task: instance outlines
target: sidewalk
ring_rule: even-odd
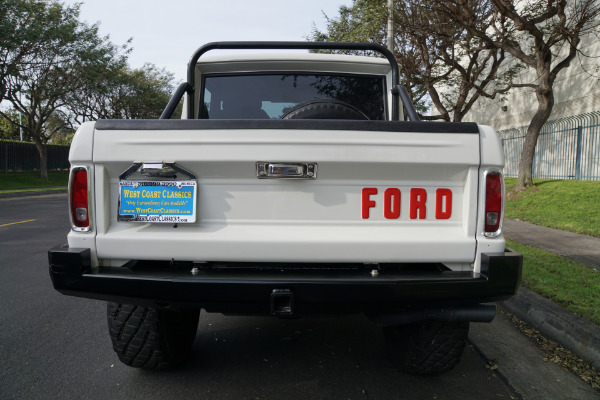
[[[600,327],[566,310],[547,299],[525,288],[520,288],[518,294],[504,303],[504,308],[526,322],[545,336],[553,340],[596,367],[600,369]],[[503,227],[504,234],[507,238],[560,255],[600,271],[600,238],[583,235],[540,226],[515,220],[505,219]]]
[[[539,226],[529,223],[505,218],[503,226],[504,235],[508,238],[524,244],[550,252],[558,254],[582,264],[600,271],[600,238]]]

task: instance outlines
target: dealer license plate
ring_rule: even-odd
[[[121,180],[119,191],[119,210],[118,221],[125,221],[161,223],[193,223],[196,219],[196,200],[197,184],[195,180],[164,181],[134,180]]]

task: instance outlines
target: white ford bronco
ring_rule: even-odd
[[[219,42],[200,47],[189,61],[187,82],[180,85],[159,120],[104,120],[84,123],[75,135],[70,152],[69,206],[72,225],[67,244],[49,250],[50,273],[54,287],[63,294],[108,301],[108,327],[113,346],[121,361],[133,367],[152,368],[177,365],[189,356],[197,328],[200,309],[228,314],[297,317],[315,314],[363,313],[383,327],[391,358],[401,370],[430,375],[451,369],[459,360],[467,338],[469,322],[491,322],[496,312],[495,305],[485,304],[513,296],[520,284],[522,256],[506,247],[501,231],[504,205],[503,152],[494,129],[472,123],[421,122],[398,79],[398,67],[392,53],[376,44],[283,42]],[[282,53],[200,56],[217,49],[314,49],[360,51],[380,57],[331,54]],[[182,119],[169,119],[183,97]]]

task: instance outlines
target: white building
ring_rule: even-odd
[[[600,41],[597,35],[591,34],[582,38],[580,53],[571,62],[570,66],[560,72],[553,86],[555,103],[552,112],[539,137],[533,164],[533,178],[600,180]],[[480,98],[463,119],[494,127],[499,133],[505,153],[505,176],[516,177],[526,130],[539,106],[533,88],[516,88],[494,99]],[[524,68],[513,82],[523,84],[536,82],[536,73],[530,68]],[[560,62],[567,50],[566,46],[553,62]]]
[[[562,70],[559,74],[554,84],[554,92],[555,104],[549,121],[555,120],[595,111],[600,111],[600,41],[597,35],[592,34],[583,37],[580,48],[582,54],[577,55],[569,67]],[[500,131],[529,125],[538,105],[533,89],[527,88],[515,88],[504,95],[498,96],[493,100],[482,98],[476,103],[462,121],[472,121],[491,126]],[[535,83],[536,79],[535,71],[530,68],[525,68],[515,80],[515,83]],[[555,58],[555,62],[562,59],[563,53]]]

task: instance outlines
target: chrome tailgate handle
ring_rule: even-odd
[[[273,163],[267,162],[256,162],[256,171],[258,179],[316,179],[317,175],[317,163],[304,163],[282,162]]]

